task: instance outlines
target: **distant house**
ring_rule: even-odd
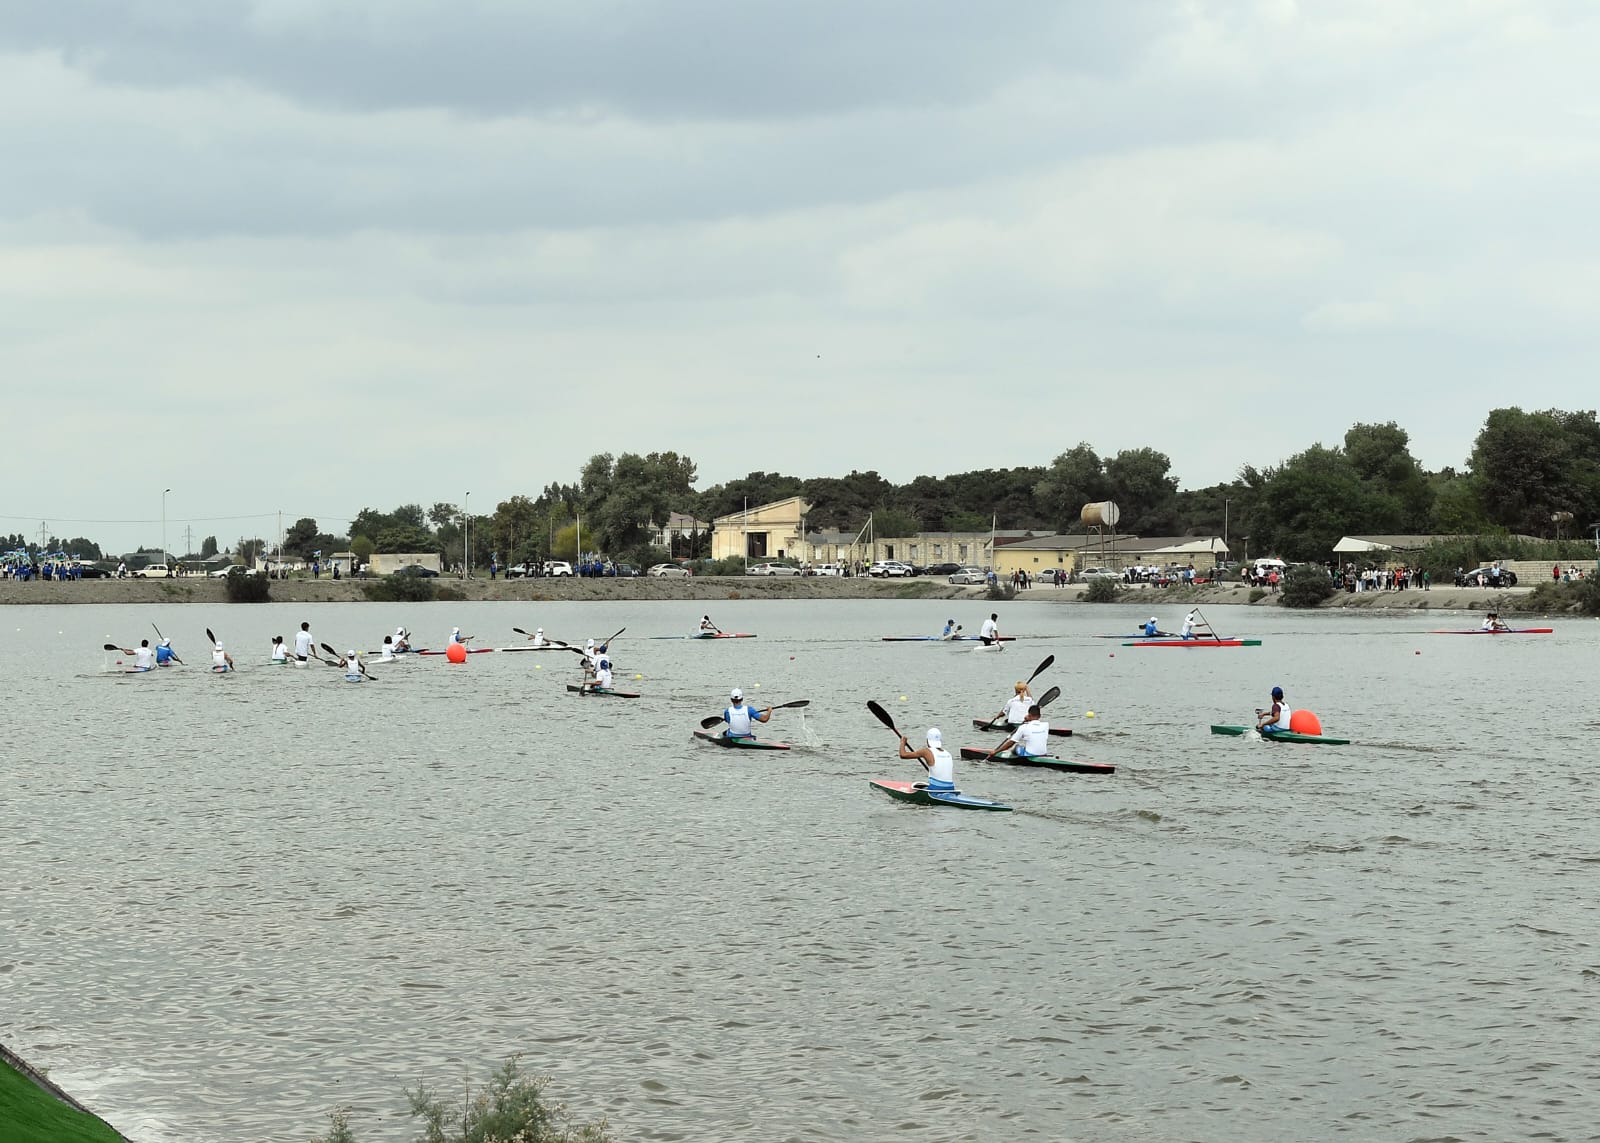
[[[652,546],[669,552],[673,550],[675,540],[688,538],[709,532],[712,526],[710,522],[702,521],[690,513],[671,512],[665,525],[655,530],[651,540]]]
[[[805,520],[812,506],[801,497],[791,498],[751,507],[746,510],[717,517],[713,522],[711,553],[716,560],[740,557],[759,561],[788,558],[798,558],[805,533]]]
[[[1109,535],[1072,533],[1020,540],[997,548],[994,563],[996,573],[1005,577],[1020,569],[1032,576],[1061,570],[1070,575],[1087,567],[1105,567],[1119,571],[1131,566],[1193,566],[1196,571],[1209,571],[1230,553],[1226,543],[1220,537],[1143,537],[1121,534]]]

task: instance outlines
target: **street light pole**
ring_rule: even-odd
[[[1224,533],[1223,537],[1225,549],[1227,548],[1228,542],[1228,533],[1229,507],[1231,503],[1231,498],[1225,498],[1224,503]]]
[[[171,492],[170,488],[164,490],[162,497],[162,562],[164,566],[168,564],[167,545],[166,510],[165,503],[167,495]]]
[[[470,558],[468,542],[470,527],[470,490],[464,495],[463,520],[463,580],[470,574]]]

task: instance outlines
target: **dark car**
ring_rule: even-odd
[[[637,568],[630,564],[625,562],[620,562],[613,565],[613,570],[612,574],[619,578],[629,578],[638,577],[640,573]]]
[[[103,568],[87,564],[78,566],[77,573],[81,579],[92,579],[113,578],[113,573]]]
[[[430,578],[439,576],[438,571],[421,565],[412,564],[402,566],[394,571],[392,575],[426,578]]]
[[[1475,568],[1456,577],[1456,586],[1477,586],[1479,576],[1483,575],[1489,587],[1506,587],[1517,586],[1517,577],[1515,573],[1505,568],[1491,565]]]
[[[919,573],[930,576],[949,576],[961,570],[962,565],[952,562],[931,565]]]
[[[518,564],[511,565],[504,569],[503,576],[507,579],[529,577],[536,577],[542,575],[542,565],[535,561],[525,561]]]

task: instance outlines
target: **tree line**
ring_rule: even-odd
[[[991,527],[1049,532],[1079,532],[1082,505],[1111,499],[1120,507],[1119,532],[1148,536],[1227,536],[1236,552],[1271,553],[1290,560],[1327,560],[1341,535],[1411,533],[1474,535],[1505,533],[1583,540],[1600,517],[1600,425],[1595,411],[1525,410],[1514,407],[1490,411],[1462,467],[1426,471],[1410,453],[1409,433],[1395,422],[1355,423],[1336,444],[1317,443],[1271,466],[1242,465],[1233,481],[1183,490],[1166,454],[1146,446],[1103,456],[1084,441],[1044,465],[984,469],[894,483],[873,470],[811,478],[761,470],[698,491],[696,463],[675,452],[596,454],[583,465],[574,483],[552,482],[536,495],[511,495],[465,530],[459,504],[401,505],[388,512],[364,507],[343,536],[326,533],[312,517],[298,519],[284,534],[284,556],[304,560],[347,548],[363,561],[376,552],[437,552],[446,561],[486,566],[492,552],[503,564],[597,552],[645,564],[661,558],[650,542],[674,511],[707,521],[756,505],[799,495],[810,503],[810,529],[856,534],[871,516],[876,536],[900,536],[923,532],[982,532]],[[675,540],[672,556],[708,555],[709,537],[702,534]],[[258,539],[240,541],[240,555],[257,556],[269,546]],[[98,552],[93,542],[78,537],[65,545]],[[32,547],[18,534],[11,544]]]

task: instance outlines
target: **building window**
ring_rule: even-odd
[[[746,554],[747,558],[766,559],[767,543],[767,533],[753,532],[747,535],[747,549]]]

